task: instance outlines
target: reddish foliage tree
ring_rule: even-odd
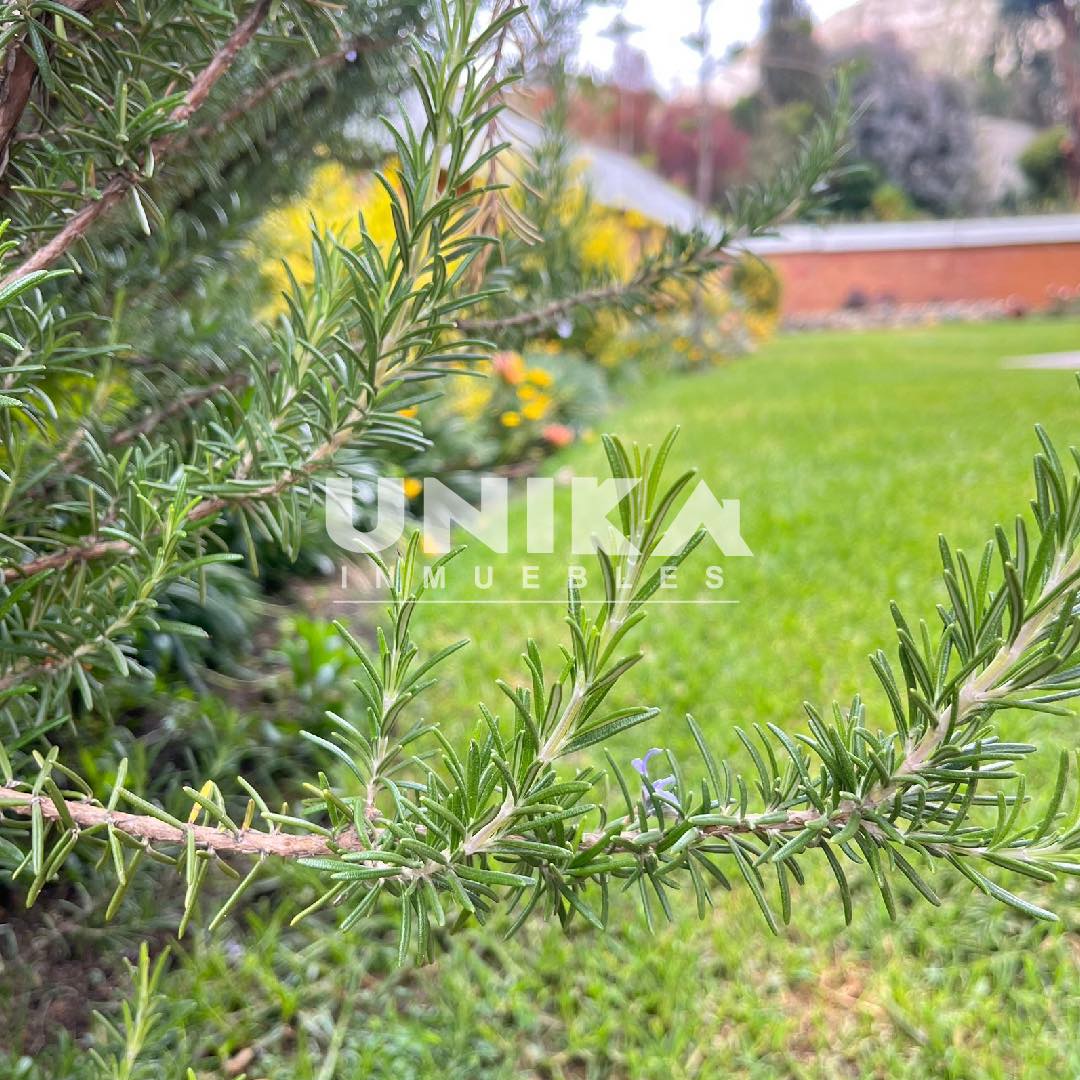
[[[712,126],[707,141],[712,159],[711,172],[713,180],[710,201],[716,201],[727,187],[744,173],[749,143],[748,135],[736,127],[728,111],[712,106],[703,117],[699,105],[673,102],[663,106],[655,117],[650,148],[662,175],[692,190],[697,174],[700,143],[699,131],[702,120]]]
[[[662,105],[658,95],[651,89],[632,90],[612,85],[581,87],[571,103],[570,126],[579,137],[635,155],[650,152],[650,138],[654,115]]]

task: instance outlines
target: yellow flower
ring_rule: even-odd
[[[532,368],[527,371],[525,378],[536,386],[543,387],[550,387],[554,381],[554,377],[547,370],[540,368]]]
[[[521,421],[521,415],[515,411],[507,411],[502,414],[500,418],[500,423],[505,427],[510,428],[514,428],[520,425]]]
[[[534,421],[543,418],[546,414],[551,406],[552,400],[550,396],[541,394],[534,400],[525,405],[522,409],[522,414],[526,419]]]
[[[418,407],[414,406],[404,409],[398,410],[398,415],[405,418],[415,418],[418,414]]]
[[[635,259],[634,238],[612,218],[589,222],[584,226],[581,244],[581,259],[588,269],[605,271],[624,281],[629,275]]]
[[[423,491],[423,485],[421,481],[415,478],[404,478],[403,485],[403,489],[405,496],[408,500],[412,500],[418,497]]]
[[[343,244],[356,244],[359,239],[358,217],[363,214],[365,227],[383,252],[388,251],[396,236],[388,194],[373,178],[353,174],[337,161],[326,160],[315,168],[302,194],[267,213],[256,230],[253,246],[260,258],[260,271],[268,283],[271,299],[260,313],[266,319],[287,308],[280,293],[290,288],[290,280],[282,265],[284,259],[301,285],[311,284],[314,275],[311,252],[312,221],[319,230],[331,230]],[[396,160],[387,162],[387,171],[391,173]]]
[[[756,312],[750,312],[745,317],[745,324],[748,331],[755,342],[761,342],[769,338],[774,332],[778,320],[775,314],[764,314]]]
[[[465,418],[471,420],[479,419],[488,408],[492,395],[491,389],[489,385],[470,379],[458,383],[459,388],[465,382],[468,388],[462,389],[457,389],[451,392],[451,400],[454,411]]]
[[[536,398],[539,392],[535,386],[525,384],[518,387],[517,392],[517,396],[523,401],[530,401]]]

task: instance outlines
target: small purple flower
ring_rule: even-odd
[[[642,758],[636,758],[632,759],[631,764],[634,770],[643,778],[648,778],[648,764],[652,757],[663,752],[662,748],[653,747],[648,750]]]
[[[632,758],[631,765],[646,783],[642,784],[642,797],[647,804],[652,799],[659,799],[677,809],[679,805],[676,795],[668,790],[676,781],[673,775],[655,780],[651,780],[648,775],[648,766],[651,758],[665,752],[660,748],[655,747],[649,749],[642,758]],[[652,791],[648,790],[650,784]]]
[[[350,63],[355,62],[358,56],[357,50],[351,49],[345,53],[345,60]]]

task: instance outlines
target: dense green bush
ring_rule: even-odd
[[[1040,133],[1026,147],[1018,161],[1035,197],[1045,200],[1060,200],[1068,195],[1068,178],[1065,148],[1067,133],[1063,126],[1057,126]]]

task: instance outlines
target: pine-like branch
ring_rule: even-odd
[[[61,258],[92,229],[98,220],[117,204],[141,182],[139,172],[129,170],[117,174],[108,181],[97,198],[77,211],[49,241],[26,258],[0,280],[0,290],[36,271],[47,268]],[[170,121],[177,126],[185,125],[202,105],[220,79],[224,76],[238,55],[253,39],[270,11],[272,0],[257,0],[251,10],[196,78],[181,102],[170,114]],[[173,148],[179,137],[174,130],[152,142],[146,158],[157,169]]]
[[[6,167],[10,144],[40,77],[37,61],[24,37],[9,45],[3,63],[4,74],[0,89],[0,175]],[[74,13],[87,16],[111,0],[58,0]]]
[[[513,331],[541,332],[555,325],[563,318],[580,309],[616,308],[638,310],[646,306],[654,309],[658,304],[658,293],[668,284],[712,273],[732,264],[738,256],[725,239],[715,243],[702,243],[698,250],[657,261],[643,268],[628,281],[599,286],[553,300],[535,309],[517,312],[501,317],[463,319],[457,325],[463,332],[480,334]]]
[[[322,55],[307,63],[295,65],[278,72],[209,122],[184,133],[177,138],[174,149],[180,151],[230,129],[234,125],[270,99],[283,87],[293,83],[306,80],[319,73],[333,70],[353,61],[360,55],[389,50],[401,43],[394,40],[359,39]]]
[[[187,824],[124,788],[122,767],[108,804],[95,801],[87,784],[50,755],[37,758],[37,777],[18,784],[7,767],[0,807],[31,827],[32,896],[52,877],[78,839],[123,835],[129,848],[175,866],[188,880],[187,921],[204,874],[199,855],[290,858],[319,872],[323,883],[316,904],[353,902],[346,925],[363,916],[381,893],[396,898],[406,929],[416,919],[441,921],[447,901],[478,914],[529,895],[518,922],[547,894],[565,923],[576,913],[599,925],[584,893],[588,885],[639,884],[647,917],[649,889],[669,911],[666,892],[688,875],[702,908],[710,901],[702,874],[728,886],[718,859],[732,860],[774,930],[778,924],[765,896],[763,870],[774,868],[790,915],[790,875],[801,882],[800,858],[819,851],[833,867],[850,918],[851,894],[837,850],[853,863],[867,863],[889,911],[894,909],[889,874],[898,872],[932,903],[938,897],[911,860],[949,864],[987,894],[1039,919],[1054,916],[994,882],[980,867],[1010,869],[1042,881],[1080,872],[1080,804],[1066,809],[1067,757],[1040,822],[1021,822],[1025,793],[1004,794],[1009,765],[1035,748],[997,740],[990,725],[995,712],[1014,705],[1050,712],[1080,691],[1075,661],[1080,647],[1080,487],[1068,481],[1049,441],[1040,430],[1044,451],[1036,460],[1038,544],[1030,545],[1020,525],[1016,550],[998,533],[1002,581],[991,583],[992,546],[987,547],[976,580],[962,556],[942,548],[945,582],[951,598],[939,646],[919,651],[897,612],[901,661],[910,688],[907,710],[881,653],[873,659],[896,720],[894,732],[870,731],[860,702],[828,725],[810,709],[810,735],[758,729],[761,751],[740,733],[755,762],[760,808],[750,808],[750,785],[713,757],[691,720],[706,772],[700,787],[688,782],[669,753],[673,776],[653,780],[647,765],[658,749],[633,762],[640,798],[609,758],[627,813],[615,818],[587,799],[602,781],[594,769],[562,772],[562,760],[652,719],[659,710],[635,706],[600,717],[597,709],[641,654],[617,657],[660,579],[650,560],[688,473],[666,489],[659,482],[671,439],[654,455],[604,438],[614,476],[634,481],[621,517],[634,554],[599,555],[606,593],[592,616],[571,586],[568,613],[572,642],[551,681],[534,642],[525,653],[531,690],[498,684],[513,705],[510,732],[482,706],[488,733],[461,754],[432,726],[399,730],[405,709],[433,682],[429,673],[461,644],[420,663],[408,627],[428,585],[418,563],[418,533],[393,572],[379,565],[390,586],[390,631],[379,635],[379,656],[371,657],[343,630],[366,674],[355,684],[368,712],[364,730],[336,716],[334,738],[306,735],[354,775],[360,788],[333,790],[322,777],[302,817],[273,813],[252,788],[244,818],[232,819],[216,786],[184,790],[194,804]],[[425,734],[436,736],[443,750],[441,770],[426,753],[403,750]],[[678,566],[701,536],[665,563]],[[583,821],[599,811],[601,828],[584,829]],[[218,914],[229,911],[256,866]],[[138,814],[116,812],[119,801],[135,804]],[[420,954],[430,955],[431,936],[421,934]],[[250,827],[257,810],[268,827]],[[118,870],[121,896],[130,873]],[[980,820],[984,805],[997,817]]]

